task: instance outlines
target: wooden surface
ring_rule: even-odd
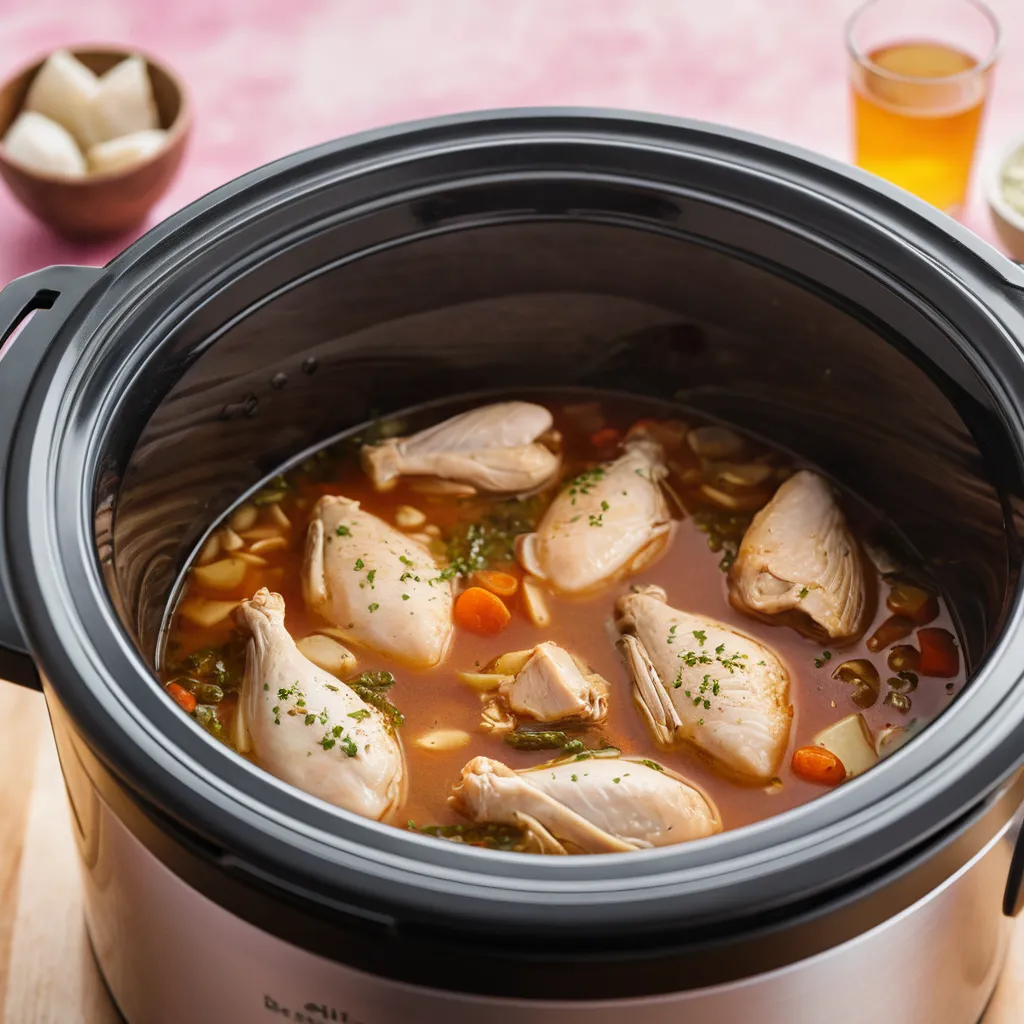
[[[42,697],[0,681],[0,843],[0,1004],[3,1024],[117,1024],[119,1019],[106,993],[89,950],[82,921],[79,874],[63,783]],[[1016,930],[1009,963],[983,1024],[1020,1024],[1024,1019],[1024,918]]]

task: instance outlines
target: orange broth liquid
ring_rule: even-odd
[[[691,513],[681,519],[671,547],[645,571],[580,599],[547,594],[552,624],[543,630],[531,624],[521,605],[521,591],[507,600],[511,623],[496,636],[479,636],[457,627],[448,655],[440,666],[422,672],[392,664],[369,650],[349,645],[358,658],[357,673],[380,668],[392,671],[397,682],[387,695],[406,719],[398,731],[408,762],[409,798],[392,820],[399,827],[465,822],[446,802],[463,766],[474,756],[486,754],[518,770],[561,756],[557,750],[522,751],[480,728],[482,697],[458,678],[457,671],[480,671],[498,655],[552,640],[578,655],[611,684],[606,722],[586,729],[520,722],[519,729],[564,729],[594,748],[608,744],[628,755],[650,758],[680,774],[716,801],[726,828],[735,828],[797,806],[827,791],[824,787],[801,780],[789,768],[794,749],[809,744],[820,729],[862,709],[852,703],[852,686],[831,677],[836,666],[850,658],[867,658],[877,666],[883,683],[877,702],[862,712],[873,733],[888,725],[925,724],[941,712],[964,683],[964,667],[954,679],[920,677],[909,713],[902,714],[882,703],[892,671],[886,666],[886,650],[872,654],[862,640],[824,659],[822,645],[785,626],[769,624],[733,609],[728,600],[722,552]],[[695,748],[658,749],[633,702],[631,678],[614,643],[614,603],[633,584],[658,584],[666,590],[670,605],[724,622],[773,649],[789,670],[794,714],[789,745],[774,786],[749,785],[723,775]],[[230,591],[206,591],[188,576],[175,599],[177,611],[170,616],[160,678],[190,685],[189,654],[228,646],[235,652],[223,661],[238,679],[240,647],[232,616],[209,628],[191,624],[179,610],[183,598],[242,599],[265,586],[286,598],[286,626],[297,640],[325,624],[305,610],[300,588],[306,515],[320,494],[341,494],[361,502],[363,508],[392,523],[398,505],[413,505],[446,535],[459,524],[475,520],[500,498],[453,499],[419,494],[416,481],[403,478],[393,490],[377,493],[361,469],[353,445],[345,457],[323,461],[314,477],[296,468],[283,476],[289,486],[279,504],[292,524],[287,548],[266,554],[267,567],[250,566],[241,585]],[[540,400],[551,409],[563,440],[563,480],[616,455],[614,446],[598,449],[590,442],[595,428],[624,431],[640,417],[664,418],[664,409],[630,398],[588,402],[586,416],[575,400],[553,400],[550,395]],[[671,474],[668,482],[692,514],[710,509],[694,482],[701,463],[685,444],[667,452]],[[450,751],[423,750],[413,740],[438,727],[466,730],[473,738],[469,746]],[[202,712],[208,727],[226,742],[237,697],[228,684],[223,699]],[[797,466],[791,457],[745,435],[748,445],[747,461],[762,459],[783,470]],[[857,535],[873,519],[855,499],[843,494],[844,508]],[[878,609],[865,637],[890,615],[883,601],[889,587],[878,578]],[[928,624],[954,631],[946,604],[940,600],[940,616]],[[463,403],[415,424],[417,429],[467,407]],[[253,529],[270,530],[273,514],[264,506]],[[492,566],[522,576],[513,563]],[[915,644],[913,635],[898,643]],[[550,489],[543,504],[558,491]],[[700,422],[687,414],[690,426]]]

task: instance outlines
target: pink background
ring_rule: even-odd
[[[0,77],[57,46],[86,42],[135,44],[172,65],[190,86],[195,114],[194,136],[181,176],[153,212],[152,223],[244,171],[295,150],[357,130],[403,120],[465,109],[538,104],[581,104],[640,109],[712,120],[774,136],[844,159],[849,155],[849,117],[842,25],[858,0],[163,0],[0,0]],[[76,245],[53,237],[0,188],[0,283],[52,262],[104,263],[133,239],[127,236],[104,244]],[[1024,131],[1024,1],[991,0],[1005,28],[1005,45],[982,137],[981,160]],[[991,240],[987,215],[976,180],[966,218],[968,225]]]

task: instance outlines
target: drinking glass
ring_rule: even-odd
[[[978,0],[868,0],[849,20],[846,33],[853,109],[855,162],[956,216],[963,211],[979,126],[1000,41],[999,23],[989,8]]]

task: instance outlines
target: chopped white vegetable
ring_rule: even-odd
[[[130,134],[159,128],[159,119],[152,93],[151,85],[145,60],[134,55],[118,64],[99,79],[99,86],[90,106],[89,144],[103,142]]]
[[[22,109],[40,114],[58,123],[74,136],[78,144],[84,147],[94,141],[90,129],[92,103],[99,88],[99,78],[67,50],[57,50],[48,57],[32,81]]]
[[[876,764],[879,760],[871,733],[862,715],[858,713],[842,719],[818,733],[814,739],[814,744],[829,750],[841,760],[847,772],[847,778],[851,778],[862,773]]]
[[[301,653],[316,666],[338,677],[342,677],[349,674],[355,670],[357,663],[355,655],[345,646],[328,635],[314,634],[297,641],[296,646]]]
[[[146,160],[162,148],[166,140],[166,132],[158,129],[140,131],[94,145],[86,152],[90,173],[111,173],[131,167]]]
[[[438,729],[419,736],[413,741],[417,746],[424,749],[436,751],[448,751],[458,749],[467,746],[471,740],[470,733],[457,729]]]
[[[3,146],[8,157],[37,172],[70,177],[83,177],[86,169],[85,162],[72,135],[62,125],[36,112],[23,112],[16,119],[4,137]]]

